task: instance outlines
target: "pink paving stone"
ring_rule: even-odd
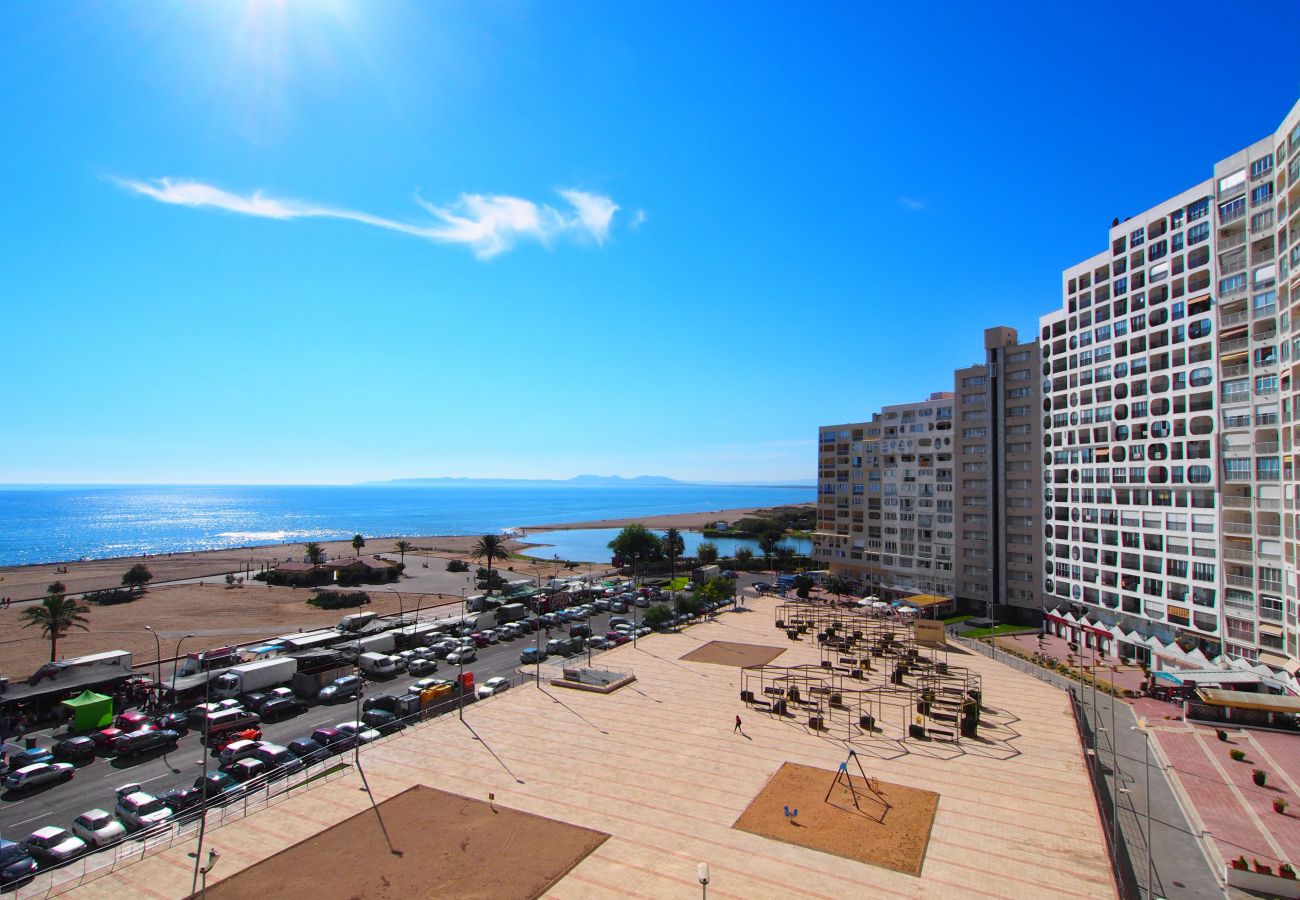
[[[1236,858],[1240,854],[1276,863],[1273,852],[1267,841],[1203,750],[1197,733],[1193,731],[1154,730],[1153,734],[1172,767],[1176,770],[1180,782],[1206,829],[1210,831],[1225,861]],[[1248,781],[1250,776],[1249,766],[1229,760],[1224,750],[1222,759],[1226,765],[1245,768]],[[1221,745],[1210,733],[1215,743]]]
[[[1244,790],[1252,799],[1252,806],[1292,864],[1300,864],[1300,820],[1295,815],[1300,812],[1300,801],[1281,774],[1273,770],[1273,765],[1251,752],[1250,743],[1260,746],[1294,784],[1300,774],[1300,742],[1297,736],[1254,731],[1247,734],[1250,745],[1239,741],[1238,745],[1247,750],[1247,758],[1253,760],[1252,765],[1238,764],[1243,770],[1258,768],[1264,769],[1268,776],[1265,788],[1256,787],[1250,778]],[[1276,798],[1286,799],[1291,806],[1284,815],[1273,812],[1272,801]]]

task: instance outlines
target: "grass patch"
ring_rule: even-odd
[[[992,628],[973,628],[962,632],[962,636],[974,638],[987,637],[994,634],[999,636],[1011,634],[1036,633],[1040,629],[1018,625],[1003,624]]]
[[[683,590],[685,586],[690,580],[688,576],[679,576],[668,581],[666,589],[677,591]]]
[[[974,618],[974,616],[970,614],[957,614],[942,619],[945,625],[957,624]]]

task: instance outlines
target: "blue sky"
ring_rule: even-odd
[[[442,3],[439,2],[41,3],[0,6],[0,77],[7,88],[0,157],[8,177],[0,210],[0,275],[10,387],[0,439],[0,482],[336,482],[410,476],[566,477],[586,472],[710,479],[813,478],[815,429],[951,386],[951,370],[979,358],[983,327],[1006,323],[1027,332],[1059,301],[1059,270],[1103,248],[1110,218],[1136,212],[1207,177],[1213,162],[1270,132],[1300,95],[1300,62],[1286,52],[1219,49],[1226,6],[1093,5],[1089,9],[955,4]],[[1285,6],[1270,16],[1269,34],[1295,34],[1300,10]]]

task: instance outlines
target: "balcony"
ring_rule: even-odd
[[[1247,496],[1223,495],[1221,498],[1221,502],[1224,507],[1233,508],[1243,508],[1250,509],[1252,502],[1251,498]],[[1239,448],[1229,448],[1225,447],[1224,449],[1241,449]]]
[[[1277,311],[1277,307],[1276,303],[1269,303],[1255,307],[1253,313],[1255,318],[1275,315]]]
[[[1256,526],[1255,530],[1257,534],[1263,537],[1278,537],[1281,533],[1281,528],[1277,525],[1265,525],[1261,524]]]
[[[1233,352],[1246,350],[1249,342],[1245,337],[1222,340],[1219,345],[1219,350],[1220,354],[1228,354]]]
[[[1253,532],[1251,522],[1224,521],[1222,524],[1223,533],[1250,536]],[[1250,473],[1246,473],[1247,479]],[[1232,475],[1237,473],[1228,473]]]
[[[1246,241],[1246,236],[1244,232],[1228,235],[1217,243],[1220,251],[1228,250],[1243,245]]]
[[[1230,482],[1243,482],[1250,481],[1252,477],[1251,471],[1229,470],[1224,473],[1224,480]],[[1229,532],[1232,533],[1249,533],[1248,529],[1246,532]],[[1228,530],[1225,525],[1225,530]]]
[[[1262,510],[1276,510],[1280,508],[1280,500],[1273,498],[1256,498],[1256,506]]]
[[[1221,371],[1221,377],[1225,379],[1230,379],[1236,377],[1244,376],[1249,374],[1249,366],[1244,364],[1232,365],[1224,366]],[[1238,315],[1246,316],[1246,312]]]
[[[1225,388],[1221,393],[1221,399],[1225,402],[1249,402],[1251,394],[1249,387],[1235,387],[1233,388]]]
[[[1235,587],[1250,589],[1254,588],[1253,579],[1249,577],[1237,575],[1228,575],[1224,577],[1227,585]]]
[[[1220,316],[1220,326],[1222,330],[1248,321],[1250,317],[1247,312],[1244,311]]]
[[[1280,451],[1280,444],[1276,442],[1256,442],[1254,449],[1257,454],[1265,455],[1276,454]]]
[[[1249,563],[1254,562],[1254,555],[1253,551],[1247,550],[1226,549],[1221,552],[1224,559],[1232,560]]]

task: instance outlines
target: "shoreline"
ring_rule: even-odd
[[[138,562],[149,566],[155,585],[182,580],[219,577],[234,572],[256,572],[260,567],[300,556],[304,542],[246,545],[219,549],[0,566],[0,597],[10,597],[16,603],[40,599],[51,582],[62,581],[70,594],[120,587],[121,574]],[[526,540],[530,532],[620,527],[638,523],[657,529],[674,527],[693,531],[722,520],[731,521],[776,507],[766,506],[514,527],[507,531],[515,536],[506,542],[511,553],[541,544]],[[380,554],[394,559],[400,555],[393,545],[398,540],[409,540],[414,547],[406,554],[416,559],[422,555],[468,558],[479,535],[368,536],[362,554]],[[349,556],[355,554],[349,540],[318,541],[328,557]],[[780,506],[807,506],[813,504],[784,504]],[[545,564],[545,559],[537,558],[536,564]]]

